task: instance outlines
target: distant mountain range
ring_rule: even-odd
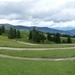
[[[75,35],[75,29],[71,30],[67,30],[63,31],[64,30],[59,30],[51,28],[45,27],[36,27],[37,30],[47,33],[48,32],[52,33],[56,33],[65,34],[73,36]],[[31,27],[19,25],[13,26],[15,25],[5,24],[0,24],[0,26],[4,25],[6,29],[10,29],[8,28],[12,27],[16,29],[22,30],[26,31],[27,29],[28,31],[33,29],[32,25]]]
[[[69,26],[65,27],[54,27],[54,29],[55,29],[66,30],[64,31],[69,30],[73,30],[75,27]]]

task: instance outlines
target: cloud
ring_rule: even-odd
[[[21,2],[21,0],[0,0],[0,2]]]
[[[59,27],[61,26],[62,27],[66,25],[67,26],[71,25],[74,26],[75,26],[75,1],[73,0],[36,0],[38,1],[34,0],[17,0],[16,2],[13,0],[10,2],[11,1],[4,2],[6,1],[1,1],[0,4],[0,11],[1,9],[0,14],[0,20],[4,20],[4,19],[9,23],[15,24],[19,24],[20,26],[20,24],[24,25],[33,26],[33,25],[38,26],[43,26],[54,27],[59,26]],[[62,25],[62,26],[60,25],[61,23]],[[8,22],[9,21],[11,22]]]
[[[48,10],[42,9],[40,10],[42,11],[35,11],[38,13],[34,13],[33,16],[35,18],[41,19],[47,21],[61,22],[69,21],[74,20],[75,20],[75,13],[74,15],[75,11],[75,8],[74,10],[75,4],[74,0],[73,2],[68,2],[62,5],[60,5],[56,7],[52,6],[54,7],[52,8],[47,7],[50,8]],[[55,6],[56,6],[56,5],[55,4]],[[70,5],[70,6],[69,7],[69,5]]]

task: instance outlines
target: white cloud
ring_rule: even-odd
[[[58,28],[62,27],[60,28],[64,27],[71,26],[75,27],[75,1],[73,0],[0,0],[1,1],[0,4],[0,11],[1,9],[0,14],[0,23],[4,23],[17,24],[17,25],[20,24],[18,25],[33,26],[33,25],[36,26],[55,27],[60,27]]]
[[[0,0],[2,2],[21,2],[21,0]]]
[[[59,27],[60,28],[71,27],[75,27],[75,19],[74,21],[70,21],[64,22],[55,23],[51,26],[54,28]]]
[[[18,23],[20,21],[18,20],[10,20],[0,19],[0,24],[5,24],[6,23],[10,24],[14,24],[14,25]]]

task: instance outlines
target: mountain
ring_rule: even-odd
[[[45,27],[36,27],[36,29],[42,32],[48,33],[46,32],[54,33],[58,33],[62,34],[73,35],[71,36],[75,35],[74,30],[66,30],[68,31],[59,30],[51,28]],[[33,26],[30,27],[26,26],[19,25],[15,26],[17,25],[5,24],[0,24],[0,26],[4,25],[6,29],[9,29],[11,27],[17,29],[26,31],[24,30],[28,31],[27,30],[29,31],[33,29]]]
[[[1,26],[5,26],[6,29],[10,29],[8,28],[13,27],[13,25],[9,24],[0,24],[0,28]]]
[[[19,26],[13,26],[13,28],[21,30],[32,30],[33,28],[34,27],[30,27],[18,25]]]
[[[71,30],[67,30],[66,32],[70,32],[68,33],[75,35],[75,29]]]
[[[73,35],[73,34],[66,31],[54,29],[46,27],[36,27],[36,29],[42,32],[48,33],[46,32],[54,33],[58,33],[62,34]],[[18,25],[19,26],[14,26],[15,29],[25,30],[29,30],[29,31],[33,29],[33,27],[22,26]]]
[[[67,30],[71,30],[75,29],[75,27],[69,26],[65,27],[54,27],[54,29],[58,29],[66,31]]]

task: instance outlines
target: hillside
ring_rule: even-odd
[[[42,32],[49,33],[47,32],[53,33],[57,33],[64,34],[73,35],[73,34],[66,31],[54,29],[46,27],[36,27],[36,29]],[[18,25],[20,26],[14,26],[14,28],[22,30],[29,30],[29,31],[33,29],[33,27],[22,26]]]
[[[68,31],[69,30],[66,31],[54,29],[46,27],[36,27],[37,30],[47,33],[48,32],[53,33],[57,33],[64,34],[73,35],[71,36],[75,35],[74,31],[75,31],[75,30],[70,30]],[[5,29],[9,29],[11,27],[17,29],[22,30],[26,31],[24,30],[29,31],[33,29],[33,26],[29,27],[27,26],[17,25],[5,24],[0,24],[1,27],[3,25],[7,28]]]
[[[68,33],[75,35],[75,29],[71,30],[67,30],[66,32],[70,32]]]
[[[13,27],[13,25],[9,24],[0,24],[0,28],[1,26],[5,26],[6,29],[10,29],[8,28]]]

